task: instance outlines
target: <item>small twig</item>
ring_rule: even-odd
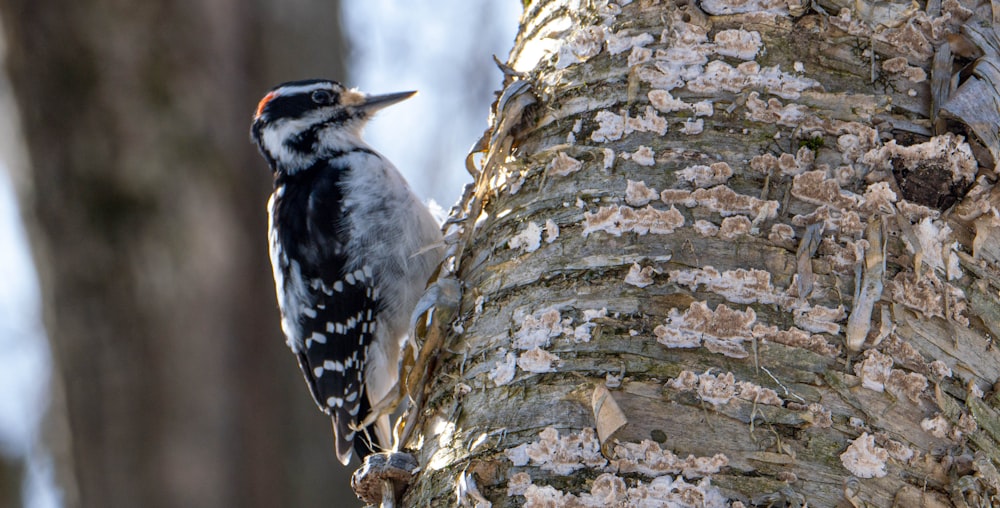
[[[394,508],[396,503],[395,489],[391,481],[387,479],[381,479],[382,489],[382,495],[381,508]]]

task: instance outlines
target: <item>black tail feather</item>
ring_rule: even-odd
[[[354,441],[354,449],[360,462],[367,456],[375,452],[375,450],[380,450],[383,444],[378,442],[373,424],[356,433]],[[363,396],[361,401],[359,415],[367,415],[370,409],[370,405],[367,396]]]

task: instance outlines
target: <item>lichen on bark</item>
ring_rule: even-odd
[[[978,6],[950,0],[923,9],[884,4],[717,1],[711,2],[550,0],[529,3],[509,62],[508,87],[529,85],[535,105],[511,121],[501,101],[478,184],[455,214],[467,213],[465,245],[453,264],[466,287],[465,299],[431,387],[421,429],[410,443],[425,467],[407,501],[422,506],[448,498],[456,478],[474,475],[478,489],[492,505],[569,506],[641,505],[669,492],[697,506],[747,506],[782,502],[834,507],[843,502],[891,506],[895,500],[990,499],[1000,490],[994,479],[1000,432],[976,423],[994,421],[993,383],[1000,374],[1000,354],[991,347],[996,327],[979,316],[997,316],[1000,272],[986,238],[997,239],[994,161],[972,129],[954,123],[949,133],[934,130],[929,79],[935,47],[957,37]],[[720,457],[717,468],[666,470],[628,451],[642,443],[672,457]],[[606,436],[592,401],[597,389],[607,390],[622,419]],[[535,242],[540,223],[559,228],[557,239]],[[528,349],[517,346],[547,319]],[[527,227],[532,227],[530,249],[520,248]]]

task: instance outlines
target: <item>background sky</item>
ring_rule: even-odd
[[[494,53],[503,62],[513,42],[522,5],[517,0],[487,1],[451,0],[419,1],[392,0],[344,1],[343,12],[344,28],[352,50],[349,59],[349,76],[327,76],[373,94],[418,89],[419,95],[380,113],[370,124],[365,137],[371,145],[396,164],[420,196],[447,209],[460,197],[462,186],[472,180],[464,168],[465,155],[486,128],[490,105],[502,78],[492,61]],[[0,456],[29,457],[26,490],[26,508],[55,508],[61,506],[46,455],[38,442],[39,426],[48,399],[50,359],[42,325],[38,284],[6,165],[17,164],[22,152],[17,134],[17,118],[6,79],[0,76],[0,165],[0,249]],[[307,76],[289,76],[289,80]]]
[[[431,1],[373,0],[362,2],[344,2],[344,24],[352,51],[349,60],[350,84],[371,93],[419,90],[419,95],[379,113],[367,128],[366,137],[373,146],[397,165],[420,196],[433,199],[447,209],[458,199],[463,185],[472,180],[464,168],[465,155],[487,127],[489,107],[503,78],[493,62],[491,54],[505,61],[515,36],[522,3],[517,0],[437,0]]]

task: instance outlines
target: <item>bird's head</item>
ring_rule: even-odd
[[[416,92],[412,91],[377,95],[369,95],[347,88],[335,81],[315,79],[289,82],[277,86],[264,96],[258,104],[252,123],[251,137],[273,170],[283,170],[291,172],[313,164],[318,158],[330,156],[339,151],[347,151],[358,146],[365,146],[360,136],[365,123],[378,110],[413,96]]]

